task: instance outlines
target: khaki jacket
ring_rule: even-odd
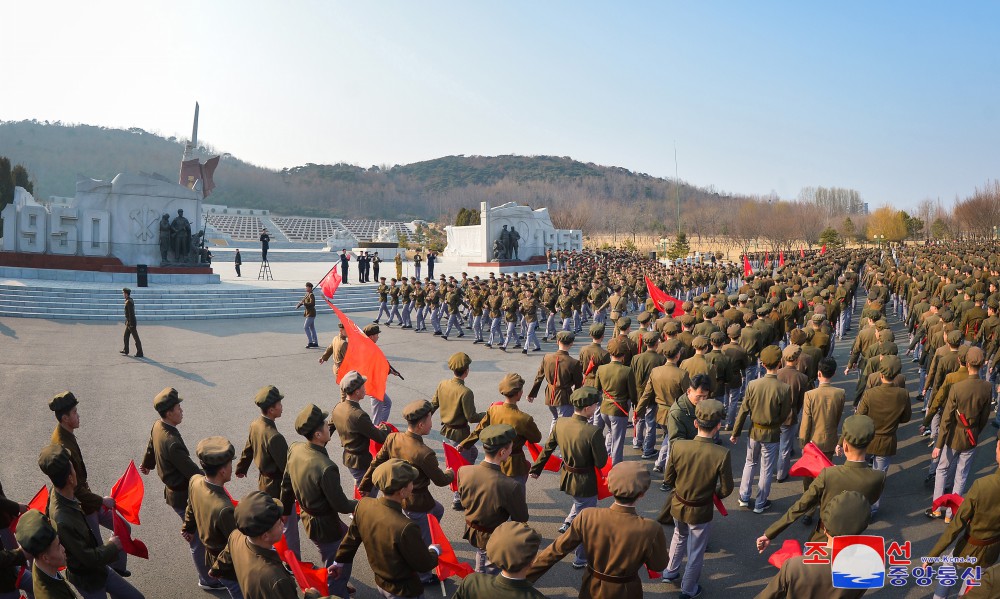
[[[145,454],[142,463],[142,467],[148,469],[156,468],[157,473],[163,484],[165,502],[174,509],[183,510],[187,507],[189,481],[195,474],[202,474],[201,470],[193,461],[179,432],[175,427],[158,420],[153,425]]]
[[[823,453],[830,453],[834,451],[839,438],[838,428],[843,412],[846,394],[844,390],[833,386],[829,383],[820,383],[819,387],[805,393],[799,436],[802,446],[812,441]]]
[[[280,497],[280,489],[288,453],[288,445],[284,437],[277,429],[274,422],[263,415],[251,422],[247,441],[240,458],[235,467],[235,473],[239,476],[246,475],[251,463],[255,463],[259,471],[258,488],[272,497]]]
[[[484,417],[479,423],[476,428],[459,446],[459,450],[466,450],[477,442],[480,434],[485,427],[495,424],[506,424],[515,429],[516,437],[512,444],[512,452],[510,458],[501,465],[501,471],[509,477],[520,477],[527,476],[531,465],[524,455],[524,446],[526,442],[540,443],[542,436],[540,431],[532,416],[520,410],[517,405],[506,402],[500,405],[493,405],[488,408]]]
[[[596,386],[596,373],[598,368],[603,365],[610,363],[610,354],[598,343],[591,343],[581,348],[579,355],[579,364],[583,378],[583,385],[590,386]],[[590,369],[589,373],[586,371]]]
[[[908,422],[912,416],[910,399],[906,390],[891,386],[881,385],[865,391],[857,410],[858,414],[867,415],[872,418],[875,424],[875,436],[867,449],[869,455],[882,456],[892,456],[896,454],[897,444],[896,432],[900,424]]]
[[[529,518],[524,485],[502,473],[499,466],[482,461],[479,465],[461,467],[458,474],[458,489],[465,512],[466,525],[463,535],[474,547],[484,550],[493,530],[501,524],[509,520],[526,523]]]
[[[571,357],[566,351],[559,350],[543,357],[532,386],[528,394],[532,398],[537,397],[542,381],[546,381],[545,400],[545,406],[569,405],[571,392],[583,385],[583,373],[579,361]]]
[[[564,462],[560,480],[560,490],[573,497],[593,497],[597,495],[597,483],[595,467],[605,467],[608,457],[603,435],[597,427],[592,425],[582,416],[575,414],[571,417],[561,418],[556,420],[549,438],[530,470],[530,474],[541,474],[551,454],[559,447]]]
[[[60,445],[68,451],[77,476],[77,486],[75,490],[75,496],[80,503],[85,515],[89,515],[98,511],[103,506],[103,497],[93,492],[89,487],[87,469],[78,443],[74,433],[57,424],[51,436],[51,443]]]
[[[867,589],[837,589],[832,586],[832,563],[820,564],[803,564],[804,556],[799,556],[788,559],[762,592],[755,599],[793,599],[808,598],[837,599],[857,599],[865,595]]]
[[[442,424],[441,432],[443,436],[457,444],[464,440],[470,434],[470,423],[478,423],[485,414],[476,412],[473,391],[466,386],[463,380],[457,377],[440,382],[432,398],[432,405],[435,412],[439,410]]]
[[[596,388],[602,392],[601,414],[612,416],[627,417],[632,406],[637,404],[637,395],[635,378],[631,368],[618,361],[599,367],[596,379]]]
[[[973,376],[954,384],[951,388],[946,406],[941,421],[941,430],[938,436],[936,446],[941,449],[946,444],[958,453],[975,447],[976,443],[970,442],[966,429],[971,433],[973,439],[977,441],[988,422],[992,404],[990,382]],[[967,428],[962,421],[962,416],[968,424]]]
[[[338,433],[343,449],[343,463],[346,467],[361,470],[366,470],[371,462],[370,441],[383,444],[388,434],[388,429],[375,427],[367,413],[362,409],[358,403],[350,400],[343,400],[333,408],[330,418],[330,422]]]
[[[977,564],[987,565],[995,563],[1000,555],[1000,469],[974,481],[971,487],[964,496],[964,500],[936,544],[927,555],[931,557],[941,556],[952,543],[956,543],[952,554],[956,557],[972,556],[977,558]],[[978,541],[990,541],[984,547],[969,542],[970,537]]]
[[[329,457],[326,448],[305,442],[296,442],[290,447],[281,489],[281,499],[284,509],[284,515],[290,515],[296,500],[301,508],[301,520],[309,538],[316,542],[334,542],[341,539],[346,528],[337,514],[351,514],[358,502],[348,499],[342,489],[339,469]]]
[[[482,598],[499,599],[545,599],[545,595],[535,589],[530,581],[522,579],[509,579],[501,575],[477,574],[473,573],[463,579],[452,599],[478,599]]]
[[[779,441],[781,424],[785,422],[792,409],[791,389],[788,385],[778,380],[775,374],[768,373],[764,377],[756,379],[748,384],[744,400],[737,415],[732,436],[738,437],[748,416],[751,422],[750,438],[763,443],[775,443]]]
[[[690,379],[686,371],[682,370],[675,364],[669,361],[662,366],[652,369],[645,390],[643,391],[636,409],[637,414],[644,413],[655,399],[656,415],[656,422],[662,426],[667,426],[669,409],[680,396],[686,393],[690,385]]]
[[[403,502],[403,509],[412,512],[430,512],[436,503],[429,490],[429,486],[432,482],[438,487],[450,484],[454,478],[454,473],[447,473],[441,470],[435,452],[425,445],[421,436],[409,431],[396,433],[390,433],[381,449],[372,462],[358,487],[363,493],[368,493],[373,487],[372,476],[375,468],[391,458],[402,459],[418,469],[419,475],[415,481],[412,495]]]
[[[100,546],[92,533],[78,500],[66,498],[56,491],[52,489],[49,493],[47,513],[66,551],[67,561],[67,580],[74,586],[87,591],[95,591],[104,587],[107,579],[108,566],[119,557],[119,549],[110,541]]]
[[[288,573],[277,552],[272,549],[265,549],[252,544],[244,534],[236,530],[230,535],[226,549],[219,560],[231,562],[235,570],[236,578],[245,599],[296,599],[300,597],[295,579]],[[319,593],[305,593],[306,599],[319,599]]]
[[[664,474],[664,482],[674,487],[671,499],[670,513],[674,519],[689,524],[702,524],[712,521],[715,507],[712,496],[716,495],[721,499],[729,496],[734,488],[730,453],[728,449],[713,443],[712,439],[704,437],[695,437],[691,440],[679,439],[672,444],[670,456]]]
[[[222,552],[236,526],[233,502],[224,487],[210,483],[204,475],[196,475],[189,481],[189,498],[182,529],[185,532],[197,535],[205,547],[205,565],[211,569]]]

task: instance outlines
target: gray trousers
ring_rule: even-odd
[[[381,401],[373,397],[370,398],[371,406],[371,413],[373,425],[377,426],[382,423],[387,421],[391,410],[392,402],[389,396],[386,393]]]
[[[549,313],[546,321],[546,325],[545,338],[554,338],[556,334],[556,314],[554,311]]]
[[[490,319],[490,335],[487,343],[492,346],[495,343],[499,344],[502,336],[501,333],[501,326],[502,318],[498,316]]]
[[[628,416],[614,416],[601,414],[601,418],[606,428],[605,433],[606,447],[614,465],[620,463],[623,459],[623,454],[628,421]]]
[[[389,311],[387,302],[379,302],[379,310],[375,320],[376,323],[379,322],[383,314],[388,318],[390,313]]]
[[[474,315],[472,319],[472,326],[474,335],[477,341],[483,341],[483,331],[482,327],[483,319],[483,315]]]
[[[944,494],[948,478],[954,477],[954,482],[951,493],[964,495],[975,449],[958,452],[946,444],[940,452],[936,473],[933,498],[937,498]],[[945,508],[945,513],[950,516],[952,511],[950,508]]]
[[[891,456],[873,456],[874,460],[874,469],[887,473],[891,460]],[[872,514],[878,511],[880,504],[881,498],[871,506]]]
[[[669,549],[669,560],[665,575],[671,577],[675,576],[679,572],[683,558],[687,556],[687,564],[681,582],[681,592],[692,596],[697,592],[698,582],[702,569],[704,556],[708,543],[712,522],[700,524],[688,524],[679,520],[675,520],[675,526]]]
[[[633,446],[637,448],[642,448],[643,455],[647,456],[653,454],[655,450],[656,436],[657,427],[656,418],[658,406],[654,403],[647,407],[645,414],[636,421],[636,434]]]
[[[403,514],[413,521],[419,528],[425,545],[431,545],[430,530],[427,517],[429,515],[434,515],[440,522],[444,513],[444,508],[439,502],[435,501],[434,507],[428,512],[415,512],[403,510]],[[420,573],[421,582],[426,582],[432,579],[432,572]]]
[[[412,326],[411,315],[414,303],[412,300],[405,304],[402,310],[401,314],[401,318],[402,326]]]
[[[779,444],[779,450],[777,470],[777,479],[784,479],[788,477],[791,464],[791,458],[792,452],[799,426],[796,424],[792,425],[783,425],[780,427],[781,433]]]
[[[475,568],[475,572],[496,576],[500,573],[500,569],[491,562],[488,558],[485,550],[483,549],[476,548]]]
[[[670,445],[666,428],[661,426],[664,430],[661,446],[658,456],[653,466],[664,470],[667,461],[668,461],[670,453]]]
[[[96,540],[100,542],[102,538],[100,531],[101,525],[113,533],[113,512],[101,506],[98,511],[86,516],[87,523]],[[115,562],[111,563],[110,567],[120,570],[127,570],[127,554],[123,551],[119,551],[119,555]],[[125,521],[126,528],[131,531],[131,526]]]
[[[219,580],[209,575],[207,566],[205,564],[205,549],[197,534],[194,534],[192,539],[189,543],[190,549],[199,580],[200,584],[214,584]],[[171,508],[183,522],[184,516],[184,509]]]
[[[415,330],[426,330],[425,317],[426,310],[425,306],[416,306],[416,321]]]
[[[557,419],[561,417],[568,417],[573,415],[573,406],[566,404],[568,405],[547,406],[552,416],[552,420],[549,431],[550,436],[553,430]]]
[[[96,590],[88,591],[82,589],[78,587],[74,587],[83,599],[106,599],[110,595],[111,599],[144,599],[144,595],[109,567],[106,567],[107,571],[107,579],[104,588]],[[238,599],[243,599],[241,594]]]
[[[538,322],[536,321],[531,321],[527,323],[527,331],[525,337],[523,349],[528,350],[530,345],[532,345],[536,348],[541,348],[536,333]]]
[[[457,313],[449,315],[447,322],[447,328],[444,333],[445,337],[449,336],[454,328],[458,330],[458,336],[460,337],[464,336],[464,333],[459,322]]]
[[[400,315],[399,304],[391,304],[391,310],[389,313],[389,317],[386,322],[388,324],[392,323],[394,319],[401,323],[402,321],[402,316]]]
[[[313,316],[309,316],[304,318],[304,330],[307,336],[307,342],[310,344],[318,344],[318,338],[314,322],[316,318]]]
[[[726,417],[722,429],[727,430],[732,430],[742,399],[743,390],[742,386],[728,389],[726,393]]]
[[[769,495],[771,485],[775,472],[779,443],[763,443],[749,438],[745,464],[742,474],[739,495],[741,501],[749,501],[754,478],[759,472],[760,478],[755,507],[762,508]]]
[[[347,589],[351,574],[353,564],[349,562],[343,565],[343,569],[338,578],[334,579],[332,575],[328,575],[327,583],[330,597],[339,597],[343,599],[349,599],[350,595]],[[343,536],[335,542],[320,542],[312,541],[319,551],[325,566],[328,568],[334,563],[335,556],[343,539]]]
[[[597,506],[597,495],[590,497],[584,497],[572,496],[573,502],[571,509],[564,521],[564,522],[570,525],[582,509]],[[582,543],[575,549],[575,561],[580,562],[587,562],[586,554]]]
[[[506,333],[503,344],[503,348],[506,349],[508,348],[512,340],[514,341],[516,346],[517,337],[515,329],[516,329],[516,321],[510,321],[512,322],[507,322]]]

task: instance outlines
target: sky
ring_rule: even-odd
[[[676,173],[687,182],[721,191],[795,198],[804,186],[856,188],[873,208],[885,204],[911,209],[924,197],[949,202],[1000,175],[996,141],[1000,138],[1000,48],[993,30],[1000,14],[997,2],[589,2],[574,0],[482,2],[406,1],[350,2],[292,0],[91,2],[33,0],[6,5],[0,46],[6,50],[0,120],[34,119],[146,130],[188,138],[195,100],[201,103],[199,140],[250,162],[277,169],[309,163],[402,164],[449,155],[557,155],[671,178]]]

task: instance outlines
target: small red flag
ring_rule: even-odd
[[[683,302],[667,294],[652,283],[647,275],[645,280],[650,298],[651,298],[659,311],[666,312],[664,307],[665,303],[669,301],[674,302],[675,307],[672,316],[677,317],[685,314],[681,306]]]
[[[662,572],[652,570],[647,567],[646,569],[648,575],[651,580],[659,579],[662,578]]]
[[[363,499],[359,489],[356,484],[354,487],[354,494],[353,499],[358,500]]]
[[[823,255],[826,253],[827,249],[826,244],[824,244],[821,249],[820,254]]]
[[[140,525],[140,511],[144,495],[144,484],[133,460],[129,464],[125,472],[113,486],[110,495],[115,501],[115,508],[122,517],[129,522],[136,525]]]
[[[325,298],[332,300],[336,291],[342,280],[342,278],[336,265],[320,280],[318,285]]]
[[[766,269],[769,266],[770,262],[769,252],[766,251],[763,265]]]
[[[327,579],[328,573],[326,568],[322,567],[315,567],[311,562],[300,562],[296,557],[292,551],[288,550],[284,554],[284,560],[290,568],[297,583],[302,591],[306,591],[310,588],[314,588],[318,590],[323,597],[329,594]]]
[[[449,541],[442,530],[438,521],[433,515],[427,514],[428,522],[432,544],[440,545],[441,551],[435,571],[440,581],[455,575],[462,579],[474,572],[473,567],[466,563],[459,561]]]
[[[753,270],[748,257],[745,253],[743,257],[744,269],[744,278],[749,278],[753,274]]]
[[[458,472],[461,467],[471,465],[459,453],[456,448],[444,442],[443,446],[446,466],[454,471],[455,476],[450,485],[453,491],[458,491]]]
[[[607,476],[613,466],[611,457],[609,457],[607,462],[603,468],[594,467],[597,478],[597,485],[598,489],[597,496],[598,500],[606,498],[612,495],[607,485]]]
[[[956,512],[957,510],[964,500],[963,496],[956,494],[944,494],[935,499],[932,505],[932,509],[936,511],[943,507],[949,508]]]
[[[284,554],[288,549],[287,542],[284,533],[276,544],[274,544],[273,547],[281,559],[284,560]]]
[[[113,529],[114,535],[122,542],[122,550],[126,553],[144,559],[149,559],[149,554],[148,549],[142,541],[132,538],[125,520],[118,513],[113,513]]]
[[[802,457],[793,464],[789,471],[789,476],[817,477],[822,469],[832,466],[832,463],[814,443],[810,442],[803,447],[802,453]]]
[[[551,454],[544,467],[544,470],[552,472],[558,472],[561,468],[563,462],[561,458],[553,453]],[[524,443],[533,461],[537,461],[538,457],[542,451],[542,446],[538,444],[530,442]]]
[[[721,500],[717,495],[713,494],[713,502],[715,506],[723,517],[728,516],[728,512]]]
[[[800,258],[804,258],[804,248],[800,248]]]
[[[386,384],[390,369],[389,363],[381,349],[352,321],[330,302],[326,300],[341,322],[348,339],[348,349],[339,369],[336,378],[337,384],[349,372],[353,370],[358,372],[367,378],[366,389],[367,395],[377,398],[384,398],[386,391]]]
[[[34,509],[44,514],[46,511],[48,500],[48,492],[47,487],[43,485],[41,489],[36,494],[27,505],[29,509]],[[13,519],[9,526],[9,529],[12,533],[16,531],[16,526],[20,516],[19,515]]]
[[[370,440],[369,449],[371,456],[374,458],[380,450],[383,444],[378,443],[373,440]],[[386,427],[392,432],[395,433],[399,430],[394,426],[387,422],[385,422]]]
[[[789,539],[784,541],[780,549],[772,554],[767,560],[770,564],[780,569],[784,562],[791,558],[803,555],[799,541],[793,539]]]
[[[783,251],[779,251],[779,267],[783,267],[785,263],[785,260]]]

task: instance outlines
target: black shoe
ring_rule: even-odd
[[[457,511],[464,511],[464,507],[459,499],[455,499],[452,504],[452,508]]]
[[[525,356],[528,352],[528,350],[526,349],[522,349],[522,354],[525,354]]]
[[[537,347],[532,350],[533,351],[538,352],[536,351],[541,351],[542,349],[541,347]]]
[[[221,582],[216,581],[216,582],[205,583],[201,582],[198,583],[198,587],[204,590],[209,591],[222,591],[226,590]]]
[[[753,512],[756,514],[761,514],[768,510],[771,506],[770,500],[766,500],[762,506],[758,507],[754,507]]]
[[[135,358],[143,358],[145,354],[139,353],[135,355]]]
[[[444,335],[442,335],[441,338],[446,341],[448,340],[448,337]]]
[[[486,343],[483,345],[487,348],[488,348],[492,349],[493,347],[490,343]]]
[[[131,576],[131,572],[129,570],[125,569],[112,568],[117,574],[123,578],[127,578]]]
[[[502,350],[505,354],[507,352],[507,348],[504,346],[500,346],[501,352]]]
[[[671,487],[665,483],[661,483],[660,488],[661,491],[666,492],[670,491]]]
[[[644,453],[642,454],[641,459],[646,460],[656,459],[658,457],[658,453],[654,452],[649,454]]]
[[[119,353],[123,355],[129,355],[129,352],[126,350],[121,350]]]
[[[460,333],[457,338],[462,338],[466,335],[464,333]]]
[[[805,526],[809,526],[813,523],[813,519],[812,515],[807,515],[802,518],[802,524]]]
[[[549,337],[543,337],[542,341],[544,342],[548,342],[549,341]]]
[[[429,576],[431,577],[426,580],[422,580],[421,582],[425,585],[431,585],[438,584],[440,581],[436,574],[432,574]]]
[[[696,589],[695,593],[693,594],[680,593],[679,599],[696,599],[702,596],[704,591],[703,587],[699,585]]]
[[[432,334],[435,336],[441,336],[442,334],[442,332],[438,331],[436,331]]]
[[[787,481],[789,477],[785,476],[787,477],[781,478],[776,478],[775,482],[779,483],[779,484],[783,483]]]
[[[936,519],[943,519],[944,515],[942,512],[934,510],[933,508],[929,508],[924,511],[925,516],[929,518]]]
[[[473,344],[477,344],[481,343],[481,340],[475,340],[473,343]]]

